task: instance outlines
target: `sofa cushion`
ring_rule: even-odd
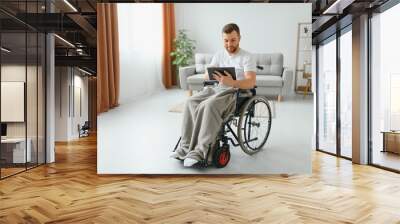
[[[263,68],[264,69],[257,69],[257,74],[263,75],[267,75],[282,76],[283,68],[283,54],[279,53],[275,53],[271,54],[255,54],[256,61],[257,65]]]
[[[201,73],[205,73],[205,67],[210,64],[213,56],[212,54],[206,54],[196,53],[195,56],[195,70],[197,74]]]
[[[194,74],[196,75],[192,75],[187,78],[187,83],[190,84],[199,84],[203,83],[205,74]]]
[[[256,85],[260,87],[282,87],[283,85],[283,81],[282,77],[278,76],[270,75],[257,75],[256,78]]]
[[[269,75],[278,76],[282,76],[283,68],[279,68],[278,66],[274,65],[257,65],[261,68],[257,68],[256,74],[259,75]]]

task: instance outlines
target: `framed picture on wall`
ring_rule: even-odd
[[[25,99],[25,82],[19,81],[1,81],[1,100],[0,98],[1,105],[1,122],[24,122],[25,120],[24,114],[25,110],[25,105],[24,107]]]

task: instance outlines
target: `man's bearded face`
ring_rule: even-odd
[[[239,34],[235,31],[230,32],[232,33],[223,33],[224,46],[226,50],[230,53],[234,53],[238,50],[239,46],[240,38]]]

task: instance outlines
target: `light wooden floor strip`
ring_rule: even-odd
[[[400,223],[400,175],[369,166],[354,165],[349,161],[317,152],[313,153],[313,175],[270,175],[259,176],[243,175],[215,176],[175,175],[163,176],[129,175],[97,176],[96,171],[96,138],[92,136],[66,144],[56,144],[56,163],[40,167],[0,181],[0,223],[212,223]]]

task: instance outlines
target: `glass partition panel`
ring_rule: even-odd
[[[39,36],[38,47],[38,74],[37,78],[38,86],[37,84],[38,94],[38,99],[37,97],[38,103],[37,107],[38,123],[38,133],[37,137],[38,155],[38,164],[42,164],[45,163],[45,125],[45,86],[46,88],[45,81],[45,69],[46,61],[45,63],[46,58],[45,45],[46,44],[45,35],[39,32],[38,38]]]
[[[28,168],[36,166],[38,162],[38,146],[37,142],[38,122],[37,116],[38,102],[37,103],[38,93],[37,83],[38,75],[38,34],[35,32],[27,32],[27,47],[28,51],[27,60],[27,83],[26,81],[27,88],[27,96],[26,100],[27,106],[27,140],[26,138],[27,146],[27,150],[30,151],[29,158],[27,165]]]
[[[23,0],[16,1],[10,0],[2,0],[0,3],[1,10],[0,15],[0,89],[1,96],[0,103],[1,142],[0,147],[0,177],[1,179],[41,164],[45,163],[45,91],[46,40],[45,34],[35,28],[34,24],[38,24],[39,17],[33,15],[37,13],[44,13],[46,9],[44,0],[27,1]],[[29,16],[30,22],[34,25],[29,25],[23,22]]]
[[[25,170],[26,162],[30,162],[32,153],[26,143],[26,82],[27,68],[26,64],[27,58],[26,32],[20,32],[18,33],[1,33],[1,88],[1,104],[0,108],[1,112],[2,137],[1,142],[1,164],[2,168],[1,172],[2,178]]]

